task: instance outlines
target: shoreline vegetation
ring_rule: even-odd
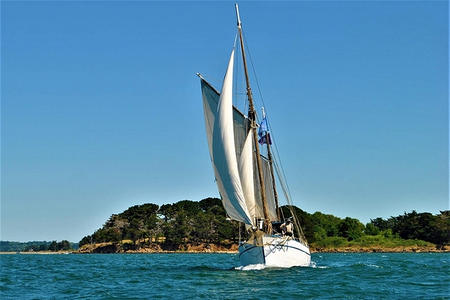
[[[0,255],[5,254],[98,254],[115,253],[142,254],[146,253],[150,254],[165,253],[225,253],[234,254],[238,253],[238,243],[226,244],[219,244],[205,243],[193,245],[187,243],[183,249],[165,249],[160,245],[156,244],[149,246],[143,241],[143,246],[139,246],[134,249],[130,249],[131,240],[125,240],[119,243],[107,242],[84,245],[79,249],[75,249],[55,251],[0,251]],[[323,248],[314,244],[310,246],[311,253],[403,253],[407,252],[412,253],[437,253],[450,252],[449,246],[438,249],[436,245],[418,240],[393,240],[390,245],[382,244],[364,245],[358,242],[351,243],[335,247],[329,247]]]
[[[219,253],[234,254],[238,254],[238,244],[233,244],[228,246],[212,244],[188,245],[186,249],[182,250],[165,250],[160,247],[141,247],[135,250],[125,250],[116,243],[109,242],[105,243],[91,244],[78,250],[58,251],[1,251],[0,255],[11,254],[22,254],[26,255],[35,254],[49,255],[68,254],[110,254],[114,253],[121,254],[173,254],[180,253],[215,254]],[[369,246],[362,246],[354,244],[350,246],[329,248],[317,248],[313,246],[310,247],[311,253],[450,253],[448,246],[438,250],[434,244],[426,245],[417,245],[421,243],[413,243],[409,246],[393,246],[389,247],[377,245]]]
[[[19,243],[0,241],[0,254],[11,253],[62,254],[75,253],[79,254],[90,253],[237,253],[239,237],[244,241],[248,236],[245,227],[237,222],[228,220],[220,199],[214,198],[207,198],[200,201],[184,200],[160,206],[151,203],[133,206],[121,213],[112,215],[103,226],[90,235],[84,236],[78,244],[65,241]],[[328,252],[449,252],[450,236],[450,211],[442,211],[438,214],[412,212],[386,219],[377,218],[364,225],[358,220],[350,217],[342,218],[319,212],[311,214],[293,206],[292,210],[301,224],[304,234],[310,245],[311,253]],[[281,214],[286,218],[291,216],[289,207],[281,206]]]
[[[110,254],[114,253],[129,254],[157,254],[196,253],[200,254],[215,253],[238,254],[238,244],[233,244],[229,246],[211,244],[187,245],[186,249],[180,250],[165,250],[160,247],[141,247],[135,250],[124,250],[120,245],[110,242],[105,243],[91,244],[78,250],[58,251],[6,251],[0,252],[0,255],[9,254],[22,254],[26,255],[35,254],[49,255],[68,254]],[[310,247],[311,253],[449,253],[450,249],[446,247],[438,250],[434,244],[426,245],[412,244],[409,246],[393,246],[389,247],[377,245],[369,246],[362,246],[354,244],[350,246],[329,248],[317,248],[313,246]]]

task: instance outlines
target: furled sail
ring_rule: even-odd
[[[263,156],[261,156],[262,168],[264,178],[264,182],[266,194],[267,206],[268,206],[269,218],[271,221],[275,221],[278,219],[277,214],[277,210],[274,191],[273,184],[270,167],[270,162]]]
[[[252,152],[253,166],[253,171],[254,169],[253,175],[254,197],[255,201],[254,208],[254,213],[253,217],[258,219],[262,219],[264,218],[263,205],[261,196],[261,192],[259,178],[257,162],[257,156],[256,152]]]
[[[272,178],[271,174],[269,160],[261,154],[261,164],[264,181],[266,200],[268,211],[268,216],[271,221],[278,221],[277,212],[277,208],[276,204],[274,191]],[[254,178],[255,200],[255,216],[258,218],[264,218],[263,210],[263,206],[261,196],[261,189],[258,180],[258,174],[255,174]],[[256,171],[256,162],[254,167]]]
[[[245,119],[242,115],[243,122],[240,124],[236,120],[236,113],[233,109],[232,100],[233,65],[234,59],[234,49],[231,55],[220,96],[217,104],[214,103],[217,98],[217,94],[202,81],[202,87],[205,119],[210,153],[215,173],[217,183],[224,207],[228,214],[231,218],[252,225],[252,218],[248,211],[240,176],[238,164],[245,142],[247,134],[237,140],[243,140],[242,145],[237,145],[235,140],[239,134],[235,134],[234,128],[239,127],[245,129]]]

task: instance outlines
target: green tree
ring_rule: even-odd
[[[52,241],[49,246],[48,249],[50,251],[56,251],[58,250],[58,246],[56,241]]]
[[[199,203],[200,208],[205,212],[206,212],[214,208],[219,208],[220,212],[220,214],[224,215],[226,214],[224,209],[223,208],[222,202],[220,199],[216,198],[206,198],[202,200]]]
[[[227,220],[221,200],[216,198],[206,198],[198,202],[187,200],[180,201],[176,203],[159,206],[151,203],[133,206],[121,213],[112,215],[103,226],[90,235],[85,236],[78,244],[82,246],[90,243],[111,242],[117,243],[124,239],[131,239],[134,243],[129,245],[130,249],[135,248],[137,241],[147,238],[151,244],[151,237],[165,236],[166,245],[177,249],[188,243],[196,243],[207,242],[224,243],[228,241],[238,241],[240,223],[233,221]],[[437,215],[413,212],[386,219],[380,218],[373,219],[365,226],[355,219],[349,218],[341,219],[335,216],[318,212],[310,214],[294,206],[282,206],[281,210],[283,218],[289,218],[294,214],[299,222],[307,239],[310,243],[319,242],[324,245],[343,245],[349,240],[356,240],[365,234],[370,235],[381,234],[387,238],[398,237],[413,239],[420,239],[434,243],[441,247],[448,244],[450,228],[449,211],[444,211]],[[53,252],[62,247],[62,242],[53,241],[46,244]],[[242,238],[246,239],[247,231],[241,227]],[[29,249],[34,249],[31,245],[27,245]],[[10,248],[10,244],[4,246]],[[0,246],[4,245],[0,241]]]
[[[158,211],[158,214],[162,216],[165,222],[167,222],[171,220],[175,216],[176,212],[174,207],[170,204],[163,204]]]
[[[434,218],[434,219],[430,224],[433,229],[432,233],[430,235],[430,239],[433,243],[437,244],[438,248],[442,249],[445,245],[450,243],[450,211],[448,210],[442,212]]]
[[[173,204],[174,209],[177,211],[183,211],[186,216],[195,216],[198,212],[200,209],[200,207],[199,202],[188,200],[183,200]]]
[[[166,225],[164,232],[166,239],[166,244],[177,246],[178,245],[184,245],[189,238],[189,234],[191,230],[188,220],[187,214],[182,210],[176,213],[174,220],[171,223]]]
[[[364,233],[368,235],[378,235],[380,233],[380,229],[372,223],[367,223],[365,228]]]
[[[62,240],[62,241],[57,243],[57,247],[58,251],[63,250],[70,250],[71,248],[70,242],[66,240]]]
[[[395,224],[393,227],[393,232],[399,234],[402,239],[418,239],[431,242],[436,244],[440,247],[449,243],[450,227],[450,220],[448,215],[448,211],[441,212],[441,214],[434,216],[430,213],[418,213],[414,210],[410,213],[405,213],[395,218]]]
[[[47,251],[48,249],[48,245],[44,244],[40,244],[38,247],[38,251]]]
[[[349,240],[354,240],[360,238],[363,234],[364,226],[359,220],[347,217],[339,223],[339,235],[348,239]]]
[[[90,235],[86,235],[88,236],[84,236],[79,242],[79,247],[82,247],[83,245],[90,244],[92,239],[92,236]]]
[[[332,215],[326,214],[324,214],[320,212],[315,212],[315,213],[311,215],[312,222],[316,228],[320,227],[324,229],[326,233],[326,236],[337,236],[339,231],[338,227],[341,221],[341,219]]]
[[[209,241],[213,233],[212,222],[211,216],[201,211],[196,215],[195,219],[195,223],[193,225],[193,229],[191,235],[191,237],[192,241],[197,243]]]
[[[384,231],[388,229],[391,229],[391,231],[394,227],[396,222],[395,218],[390,218],[386,220],[385,220],[382,218],[378,217],[378,218],[373,219],[372,218],[370,223],[372,224],[380,230],[378,231]]]
[[[327,233],[325,229],[319,225],[314,225],[314,241],[318,241],[326,239],[327,235]]]

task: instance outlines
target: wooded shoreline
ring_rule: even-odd
[[[119,247],[111,247],[112,245],[108,243],[103,243],[99,244],[89,245],[91,247],[83,247],[74,253],[84,254],[97,253],[238,253],[238,244],[226,245],[228,246],[212,244],[190,245],[188,244],[185,249],[177,249],[171,250],[163,249],[160,247],[144,247],[134,250],[125,250]],[[442,249],[438,249],[434,246],[411,246],[383,247],[379,246],[367,247],[343,247],[323,248],[311,246],[310,249],[311,253],[401,253],[405,252],[414,253],[435,253],[450,252],[450,250],[446,248]]]
[[[226,251],[237,251],[238,240],[246,240],[250,233],[238,222],[227,219],[221,200],[216,198],[207,198],[200,201],[183,200],[172,204],[158,205],[149,203],[133,206],[121,213],[112,215],[103,226],[90,235],[86,236],[79,242],[80,252],[107,253],[145,253],[173,251],[203,252]],[[296,207],[281,206],[280,210],[285,218],[290,217],[293,212],[301,225],[312,252],[434,252],[438,249],[445,249],[449,247],[450,211],[444,211],[437,215],[413,212],[387,219],[375,218],[365,225],[353,218],[341,218],[319,212],[311,214]],[[99,244],[103,246],[91,247]]]
[[[44,255],[79,254],[178,254],[188,253],[197,254],[238,254],[237,245],[232,250],[219,247],[213,250],[209,248],[182,250],[156,250],[149,248],[142,248],[138,250],[130,250],[114,252],[100,252],[84,250],[64,251],[53,252],[47,251],[23,252],[0,252],[0,255],[22,254],[27,255],[34,255],[32,254]],[[403,247],[385,248],[375,247],[357,248],[353,247],[335,248],[326,249],[314,248],[310,248],[311,254],[318,253],[450,253],[450,249],[438,249],[431,247]]]
[[[83,237],[79,243],[71,243],[67,240],[57,241],[46,241],[20,242],[0,241],[0,251],[16,253],[73,253],[237,253],[238,241],[248,239],[250,234],[242,224],[227,218],[221,200],[216,198],[206,198],[200,201],[184,200],[171,204],[158,205],[150,203],[133,206],[118,214],[113,214],[102,227],[91,234]],[[338,253],[357,252],[447,252],[450,247],[450,211],[442,211],[438,214],[412,212],[386,219],[380,218],[373,219],[365,225],[358,220],[349,217],[341,218],[320,212],[308,213],[294,206],[290,207],[283,206],[279,208],[285,219],[295,214],[304,232],[295,231],[295,237],[304,235],[309,244],[312,253],[319,252],[334,252]]]

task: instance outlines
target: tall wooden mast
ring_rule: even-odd
[[[249,109],[248,113],[255,147],[256,151],[256,157],[259,181],[265,222],[266,227],[268,232],[271,232],[271,224],[269,216],[264,180],[262,169],[262,164],[261,160],[257,134],[256,127],[256,113],[254,107],[252,93],[248,73],[247,64],[244,46],[242,30],[242,26],[239,13],[239,9],[237,3],[235,4],[237,19],[237,25],[240,39],[240,43],[245,75],[247,91],[247,95],[249,104]]]

